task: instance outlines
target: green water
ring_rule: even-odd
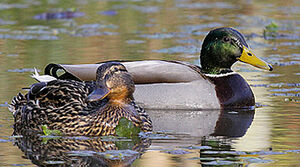
[[[0,116],[0,166],[36,166],[33,164],[66,164],[88,164],[92,165],[105,164],[112,166],[125,165],[142,166],[299,166],[300,162],[300,44],[300,2],[296,0],[278,1],[273,0],[263,1],[254,0],[230,1],[154,0],[147,1],[139,0],[124,1],[120,0],[79,0],[75,1],[43,0],[1,0],[0,5]],[[234,70],[240,73],[250,84],[256,97],[257,107],[254,112],[220,111],[148,111],[160,131],[147,137],[146,140],[129,141],[125,139],[53,138],[46,140],[39,136],[11,137],[13,118],[6,107],[12,97],[24,87],[35,82],[30,76],[34,66],[42,71],[48,63],[63,63],[70,64],[93,63],[109,60],[138,60],[153,59],[176,60],[199,64],[199,53],[203,38],[209,30],[221,26],[230,26],[239,29],[246,37],[249,44],[258,56],[273,64],[274,71],[268,72],[262,71],[241,63],[234,64]],[[70,19],[63,19],[64,15],[55,15],[56,19],[43,19],[45,12],[52,13],[63,11],[73,12]],[[278,26],[275,37],[271,35],[264,38],[263,31],[273,20]],[[17,144],[28,147],[19,148]]]

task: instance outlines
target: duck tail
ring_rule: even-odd
[[[18,95],[14,97],[8,107],[9,111],[13,113],[14,116],[17,115],[18,111],[19,113],[23,105],[25,105],[25,104],[27,100],[25,96],[21,93],[18,93]]]
[[[38,79],[40,76],[36,68],[34,66],[34,73],[31,74],[31,77],[39,81]]]
[[[54,77],[49,75],[39,75],[38,71],[35,67],[34,69],[34,73],[30,76],[35,79],[39,82],[49,82],[54,80],[58,80]]]

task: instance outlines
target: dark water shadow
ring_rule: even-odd
[[[254,117],[255,111],[255,110],[234,111],[234,110],[221,111],[217,122],[215,128],[214,133],[210,134],[213,136],[217,136],[236,137],[240,137],[244,136],[248,129],[251,125]]]
[[[264,160],[260,157],[251,156],[251,154],[247,152],[236,151],[233,145],[237,139],[244,136],[251,125],[254,117],[255,112],[254,110],[236,111],[232,110],[226,111],[221,111],[213,133],[210,136],[206,136],[201,139],[201,146],[205,147],[210,149],[203,149],[199,150],[199,162],[203,166],[243,166],[249,163],[267,163],[271,161]],[[243,157],[243,155],[246,155],[249,154],[248,157]]]
[[[251,109],[252,110],[147,110],[152,120],[154,129],[156,131],[161,131],[169,133],[178,134],[184,134],[188,135],[192,137],[200,138],[204,136],[217,136],[236,137],[240,137],[244,136],[251,124],[254,118],[255,110]]]
[[[14,133],[13,137],[15,137],[14,143],[24,154],[23,158],[31,160],[34,165],[41,166],[112,166],[116,165],[125,166],[129,166],[133,163],[135,159],[139,158],[151,144],[150,140],[138,138],[131,139],[104,137],[100,138],[80,137],[47,136],[45,136],[32,132],[22,132],[22,134]]]
[[[162,131],[176,137],[173,141],[152,140],[152,145],[156,145],[163,146],[162,152],[169,154],[181,160],[181,155],[198,152],[199,156],[191,158],[191,160],[198,160],[201,166],[242,166],[248,163],[267,163],[268,161],[261,158],[250,155],[246,158],[240,155],[246,155],[249,153],[245,152],[235,151],[233,144],[239,138],[244,136],[251,125],[255,114],[255,109],[247,110],[238,110],[235,109],[231,110],[154,110],[150,110],[149,113],[152,119],[155,131]]]

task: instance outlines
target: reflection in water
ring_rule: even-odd
[[[72,166],[113,166],[117,165],[124,166],[129,166],[136,158],[140,157],[143,152],[150,146],[150,140],[137,138],[131,140],[129,139],[103,138],[72,137],[52,136],[41,136],[40,134],[29,132],[24,132],[21,138],[17,136],[21,134],[13,134],[16,136],[14,144],[18,146],[20,150],[24,153],[26,159],[30,159],[35,165],[42,166]]]
[[[250,126],[253,120],[255,112],[254,110],[202,110],[198,111],[196,110],[192,111],[188,110],[147,110],[153,122],[153,126],[155,131],[162,131],[170,133],[181,134],[186,134],[195,137],[209,136],[210,135],[217,136],[238,137],[242,137]]]
[[[14,144],[18,146],[21,151],[24,152],[25,158],[30,159],[35,164],[41,166],[57,165],[58,166],[68,166],[72,165],[79,166],[115,166],[113,165],[129,166],[144,153],[145,149],[149,147],[152,141],[157,145],[163,145],[169,148],[178,147],[178,142],[167,142],[161,143],[160,140],[170,141],[188,137],[193,140],[188,140],[181,144],[188,150],[171,150],[167,151],[163,149],[161,151],[165,153],[177,155],[191,153],[189,149],[200,153],[200,160],[209,157],[213,157],[224,156],[223,153],[213,151],[231,151],[231,143],[224,144],[221,138],[213,136],[236,137],[241,137],[244,135],[251,124],[254,116],[254,110],[246,111],[235,111],[213,110],[208,111],[160,110],[150,110],[149,113],[152,118],[155,130],[161,132],[152,134],[144,135],[148,138],[124,139],[106,138],[71,137],[55,136],[45,136],[27,131],[21,134],[14,132],[15,139]],[[208,161],[202,161],[212,163],[218,159],[213,158]],[[201,147],[189,147],[192,145],[201,145]],[[148,159],[141,159],[140,162],[150,160]],[[170,135],[174,137],[164,137]],[[153,155],[151,159],[156,156]],[[18,137],[20,135],[23,137]]]
[[[204,146],[208,146],[209,149],[204,149],[200,150],[200,160],[202,164],[211,165],[224,165],[241,166],[248,162],[239,156],[243,155],[245,154],[235,151],[232,146],[233,139],[238,137],[242,137],[245,135],[253,120],[255,111],[253,110],[246,110],[244,111],[221,111],[218,121],[217,121],[215,129],[211,136],[202,138],[201,145]]]
[[[244,111],[221,111],[219,118],[216,125],[215,130],[213,134],[215,136],[237,137],[241,137],[244,136],[251,124],[253,120],[255,111],[253,110],[248,110]]]
[[[167,163],[161,162],[155,163],[156,166],[172,166],[169,164],[175,164],[180,163],[186,166],[197,164],[206,165],[226,165],[231,164],[244,165],[254,158],[251,158],[249,161],[240,156],[239,152],[234,150],[233,143],[239,138],[244,137],[254,118],[255,110],[204,110],[200,111],[180,110],[147,110],[152,119],[155,131],[162,131],[174,137],[173,140],[164,140],[156,139],[152,140],[152,145],[158,146],[161,148],[160,152],[146,152],[145,157],[151,156],[150,160],[144,159],[139,161],[146,166],[152,166],[153,159],[163,159],[163,157],[171,161]],[[243,154],[247,154],[245,151]],[[161,163],[165,165],[160,165]]]

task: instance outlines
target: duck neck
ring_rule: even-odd
[[[213,43],[204,43],[202,48],[201,51],[200,59],[202,72],[206,74],[225,74],[231,72],[232,72],[231,67],[237,60],[233,55],[232,57],[232,52],[228,52],[227,48],[219,44]]]
[[[124,96],[120,95],[118,96],[117,96],[113,98],[109,98],[109,99],[108,103],[114,106],[124,106],[131,103],[133,101],[133,97],[131,96]]]
[[[219,53],[217,55],[217,53],[205,51],[202,50],[200,58],[201,64],[201,69],[203,73],[208,74],[216,74],[216,75],[220,74],[224,74],[232,72],[231,67],[236,61],[237,60],[232,60],[226,57],[229,57],[227,56],[223,56],[225,57],[219,56],[223,54]]]
[[[204,69],[202,66],[202,69],[201,69],[204,74],[213,74],[218,75],[225,74],[233,72],[230,68],[220,68],[216,67],[208,68],[204,66]]]

